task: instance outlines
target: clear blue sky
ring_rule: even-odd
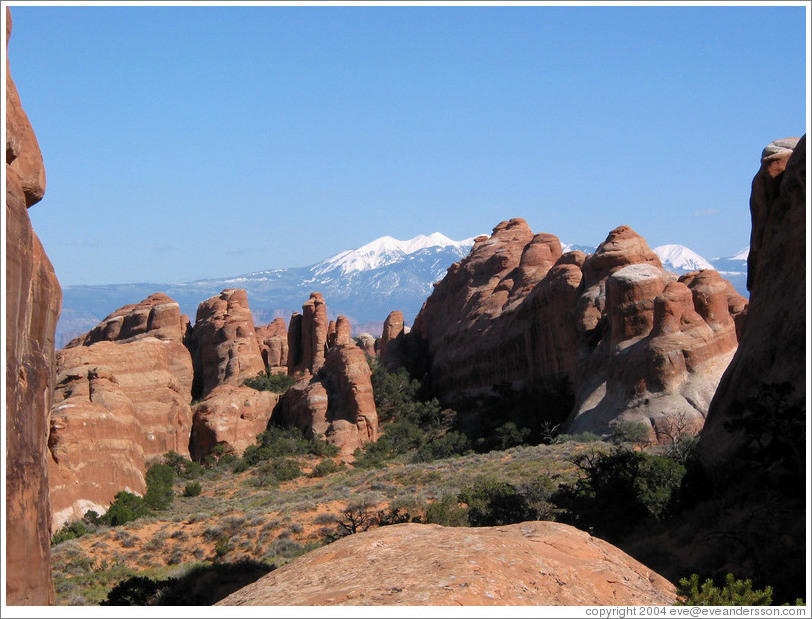
[[[630,225],[654,245],[683,243],[708,258],[731,255],[750,242],[749,190],[762,148],[771,140],[806,133],[806,10],[804,6],[600,6],[167,7],[17,6],[12,6],[11,71],[43,151],[48,179],[46,198],[29,212],[63,285],[144,282],[171,283],[277,267],[304,266],[387,234],[402,239],[438,231],[456,240],[487,232],[504,219],[523,216],[536,232],[552,232],[567,242],[597,244],[617,225]]]

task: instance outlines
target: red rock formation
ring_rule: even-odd
[[[190,402],[194,375],[191,356],[184,343],[189,327],[187,317],[181,316],[178,303],[161,293],[115,311],[87,334],[73,341],[57,355],[58,385],[51,414],[50,450],[52,458],[50,469],[54,531],[67,521],[81,517],[89,508],[103,514],[118,491],[125,490],[140,494],[145,490],[144,476],[149,460],[172,451],[188,457],[192,417]]]
[[[325,302],[321,294],[314,292],[303,306],[302,315],[294,314],[291,319],[288,336],[289,348],[289,355],[288,368],[291,375],[303,372],[316,373],[323,364],[328,342],[328,322]]]
[[[184,341],[190,327],[188,316],[180,314],[179,304],[164,293],[156,293],[137,304],[126,305],[112,313],[89,332],[71,341],[66,347],[87,346],[100,341],[111,341],[126,342],[146,335],[164,340]]]
[[[751,248],[748,263],[748,283],[751,294],[740,344],[733,360],[721,380],[710,410],[700,446],[701,461],[710,470],[721,469],[745,443],[742,436],[725,428],[737,404],[758,396],[767,387],[784,383],[792,386],[791,400],[799,403],[801,410],[805,409],[806,389],[806,290],[805,232],[806,228],[806,153],[805,136],[800,139],[790,138],[774,142],[764,149],[760,169],[753,180],[750,204],[752,221]]]
[[[333,343],[321,362],[308,357],[308,351],[325,348],[328,334],[324,300],[319,293],[313,293],[304,307],[302,320],[291,320],[288,342],[302,342],[301,355],[296,357],[291,351],[291,372],[302,372],[303,376],[282,398],[277,416],[282,424],[299,428],[309,436],[321,436],[341,449],[342,454],[349,455],[357,448],[368,442],[377,440],[377,414],[372,391],[371,372],[364,353],[351,338],[351,326],[346,316],[338,316],[334,325]]]
[[[533,235],[523,220],[516,219],[497,225],[491,238],[478,238],[469,256],[451,267],[415,320],[414,335],[422,340],[434,388],[446,399],[490,391],[495,385],[508,384],[519,389],[568,381],[574,386],[575,406],[568,422],[569,432],[609,432],[614,424],[627,420],[649,422],[653,434],[662,433],[678,418],[683,427],[700,428],[713,391],[736,346],[735,316],[743,314],[746,303],[715,271],[688,274],[682,296],[674,291],[657,301],[678,276],[664,271],[658,257],[632,229],[625,225],[613,230],[592,256],[576,251],[562,255],[559,240],[548,234]],[[675,311],[681,316],[679,324],[673,325]]]
[[[190,443],[191,457],[197,461],[201,461],[218,445],[225,445],[234,455],[241,456],[247,447],[256,443],[256,436],[267,429],[268,422],[280,398],[279,394],[266,391],[258,391],[245,386],[221,385],[210,392],[206,399],[193,408],[194,415]]]
[[[379,357],[382,363],[387,370],[391,371],[396,368],[404,365],[405,361],[405,356],[404,341],[406,330],[404,323],[404,317],[402,311],[392,311],[387,317],[384,323],[382,334],[379,341]]]
[[[264,606],[285,605],[477,606],[530,605],[536,606],[671,605],[677,600],[674,586],[612,545],[567,525],[553,522],[525,522],[501,527],[459,528],[417,524],[401,524],[383,527],[346,537],[328,546],[312,551],[225,598],[216,605]]]
[[[59,357],[61,371],[58,376],[59,382],[51,417],[51,430],[49,445],[52,459],[49,474],[52,509],[52,527],[55,532],[66,522],[81,518],[89,509],[103,515],[119,491],[143,494],[146,489],[145,476],[145,457],[140,438],[144,436],[132,399],[122,390],[118,377],[105,366],[87,365],[80,355],[85,350],[74,348],[60,350]],[[116,345],[103,343],[102,348]]]
[[[282,398],[279,417],[282,424],[299,428],[309,436],[322,436],[329,442],[338,446],[344,455],[349,455],[366,443],[378,440],[378,423],[371,381],[371,371],[362,350],[353,343],[336,345],[328,351],[324,364],[316,376],[307,375],[292,386]]]
[[[54,358],[54,333],[61,306],[61,289],[51,264],[31,225],[27,210],[42,198],[45,188],[45,170],[36,137],[21,104],[10,70],[6,53],[6,314],[5,346],[6,350],[6,520],[4,533],[6,541],[6,603],[10,605],[53,605],[54,595],[50,565],[50,505],[48,491],[47,460],[48,417],[52,398]],[[6,51],[11,30],[11,15],[7,8]]]
[[[273,373],[286,373],[288,361],[288,331],[283,318],[279,317],[267,325],[256,327],[255,331],[257,336],[260,351],[265,366]]]
[[[343,315],[339,315],[335,322],[335,337],[333,345],[349,345],[353,343],[351,334],[352,330],[352,326],[347,317]]]
[[[206,300],[199,305],[192,335],[196,385],[194,391],[195,396],[204,398],[216,387],[223,384],[241,385],[245,379],[255,377],[265,370],[247,298],[247,292],[243,289],[226,289],[217,296]]]

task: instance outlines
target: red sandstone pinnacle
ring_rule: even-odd
[[[45,173],[41,152],[11,76],[8,53],[6,53],[6,266],[5,277],[6,301],[6,401],[5,414],[6,470],[6,602],[9,606],[54,604],[54,594],[50,564],[50,504],[48,482],[48,422],[53,393],[54,357],[54,332],[61,308],[61,289],[51,264],[31,225],[27,209],[41,199],[45,190]],[[11,14],[7,7],[6,52],[11,31]]]
[[[321,349],[327,345],[326,306],[321,294],[313,293],[304,305],[301,320],[291,320],[288,342],[301,342],[298,357],[292,348],[289,359],[290,374],[299,374],[300,379],[281,399],[278,416],[283,424],[299,428],[309,436],[321,436],[339,447],[343,455],[348,456],[365,443],[377,440],[378,427],[377,414],[372,391],[371,372],[363,350],[350,337],[351,325],[345,316],[340,316],[335,320],[334,342],[318,367],[307,361],[307,353],[315,347]]]
[[[265,369],[248,303],[247,292],[243,289],[226,289],[217,296],[202,302],[198,307],[196,320],[192,333],[196,381],[200,381],[200,394],[204,397],[216,387],[222,384],[241,385],[245,379],[254,377],[263,372]]]
[[[328,330],[329,322],[327,318],[326,305],[321,293],[313,292],[302,307],[302,315],[294,314],[291,319],[288,336],[289,348],[289,357],[288,366],[289,374],[293,375],[303,372],[315,374],[323,364],[328,342]]]

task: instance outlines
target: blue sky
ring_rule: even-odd
[[[144,282],[172,283],[278,267],[304,266],[387,234],[402,239],[438,231],[457,240],[489,231],[502,220],[523,216],[536,232],[550,232],[571,243],[598,244],[616,225],[630,225],[654,245],[684,244],[708,258],[732,255],[750,242],[749,191],[762,148],[773,139],[805,134],[807,121],[806,8],[802,6],[428,6],[171,7],[15,6],[10,2],[14,26],[8,51],[12,74],[43,151],[49,185],[44,200],[28,212],[63,285]]]

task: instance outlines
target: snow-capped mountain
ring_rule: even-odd
[[[293,312],[299,312],[311,292],[318,291],[324,295],[330,317],[345,314],[358,330],[378,331],[389,312],[396,309],[403,311],[407,324],[411,324],[426,298],[432,293],[434,283],[443,278],[449,266],[467,255],[473,245],[473,238],[455,242],[439,232],[402,241],[386,235],[354,250],[347,250],[309,267],[262,270],[233,277],[202,280],[179,284],[132,284],[89,286],[65,286],[63,290],[63,309],[56,333],[57,346],[63,346],[72,338],[89,330],[115,309],[139,301],[156,292],[164,292],[177,301],[182,311],[194,321],[199,303],[227,288],[246,288],[255,324],[266,324],[279,315],[287,320]],[[689,249],[678,245],[665,245],[655,249],[667,270],[680,273],[703,268],[714,268],[731,281],[740,293],[746,295],[746,249],[732,257],[708,261]],[[561,243],[564,251],[579,250],[590,254],[596,247]]]
[[[265,324],[278,315],[287,319],[293,311],[298,313],[311,292],[318,291],[324,295],[330,317],[344,314],[356,325],[379,323],[377,330],[391,310],[400,309],[408,323],[413,320],[425,300],[432,292],[433,284],[443,278],[449,266],[467,255],[473,245],[473,238],[455,241],[437,232],[427,236],[422,235],[403,241],[388,236],[382,237],[357,249],[345,251],[308,267],[262,270],[233,277],[202,280],[179,284],[133,284],[90,286],[65,286],[63,290],[63,313],[57,328],[56,344],[63,347],[71,338],[89,330],[115,309],[139,301],[156,292],[164,292],[178,302],[182,311],[194,321],[199,303],[227,288],[246,288],[256,324]],[[377,325],[371,324],[368,330],[375,331]]]
[[[710,262],[695,252],[688,248],[681,245],[670,244],[656,247],[652,250],[657,254],[666,270],[678,273],[714,268]]]
[[[389,236],[382,237],[357,249],[345,251],[316,265],[313,270],[315,277],[339,269],[344,274],[359,271],[366,271],[382,267],[402,261],[404,257],[429,248],[446,248],[465,249],[466,255],[473,243],[473,238],[460,241],[453,241],[438,231],[428,236],[419,235],[404,242]]]

